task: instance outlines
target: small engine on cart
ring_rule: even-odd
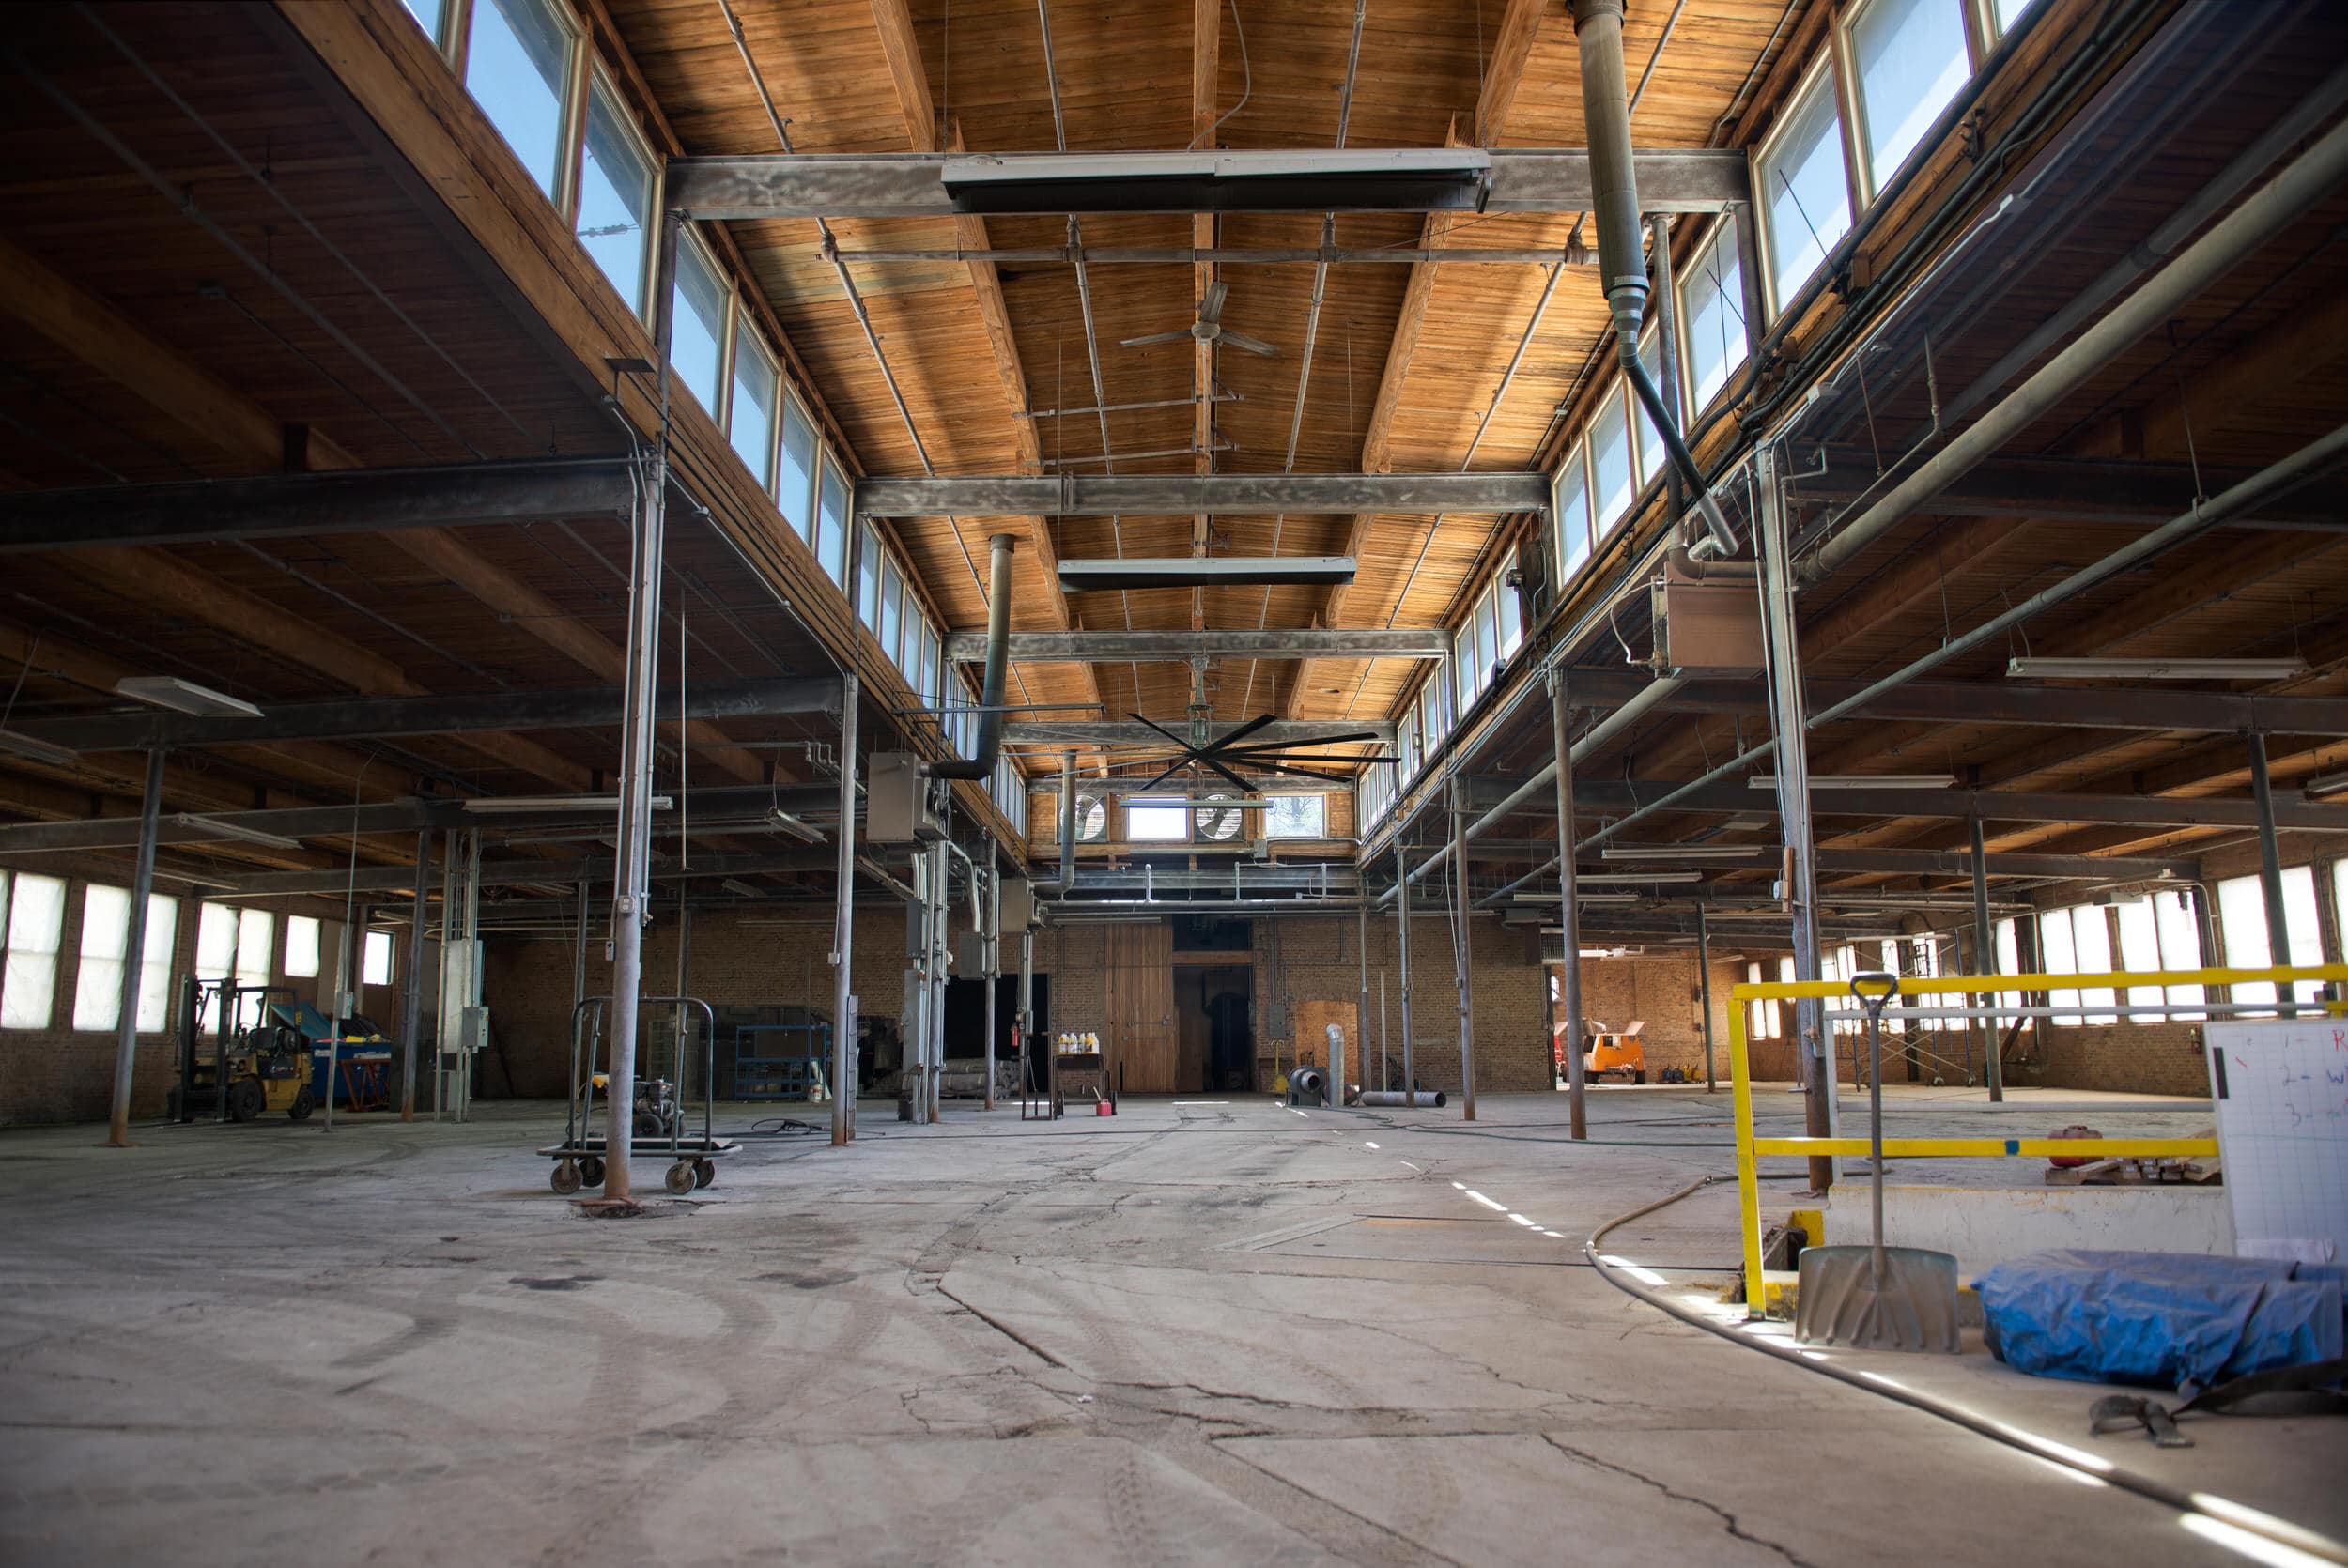
[[[682,1124],[682,1112],[672,1084],[665,1079],[640,1080],[636,1087],[632,1119],[633,1135],[637,1138],[672,1138],[678,1134]]]

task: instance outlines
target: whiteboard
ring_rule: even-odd
[[[2206,1028],[2213,1101],[2237,1255],[2333,1262],[2348,1260],[2348,1020],[2212,1022]]]

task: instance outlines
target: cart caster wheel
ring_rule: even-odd
[[[664,1184],[668,1191],[676,1195],[684,1195],[693,1191],[695,1185],[695,1176],[692,1162],[681,1161],[668,1168],[664,1177]]]
[[[606,1176],[605,1162],[601,1158],[586,1157],[579,1161],[579,1176],[584,1185],[592,1187],[601,1187],[604,1183]]]
[[[579,1191],[581,1185],[581,1175],[577,1163],[566,1160],[558,1162],[553,1169],[550,1178],[550,1186],[555,1192],[566,1196]]]
[[[693,1171],[695,1185],[699,1188],[707,1188],[713,1184],[717,1175],[717,1168],[714,1161],[703,1159],[694,1162]]]

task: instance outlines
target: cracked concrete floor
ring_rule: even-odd
[[[1807,1563],[2237,1560],[2151,1504],[1664,1318],[1584,1268],[1578,1242],[1594,1224],[1726,1165],[1723,1103],[1698,1095],[1597,1097],[1594,1146],[1561,1147],[1553,1098],[1486,1097],[1476,1137],[1447,1114],[1296,1114],[1253,1097],[1217,1104],[1128,1100],[1123,1115],[1039,1124],[958,1106],[935,1129],[874,1117],[852,1151],[813,1140],[762,1143],[729,1162],[704,1202],[633,1222],[588,1222],[548,1190],[535,1146],[559,1133],[560,1107],[490,1105],[468,1127],[351,1117],[337,1127],[143,1128],[137,1151],[101,1151],[87,1127],[0,1134],[12,1199],[0,1260],[0,1561],[718,1563],[747,1560],[920,1563]],[[1733,1264],[1733,1231],[1643,1223],[1642,1260],[1698,1282]]]

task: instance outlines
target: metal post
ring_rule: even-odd
[[[117,1047],[107,1147],[129,1147],[128,1126],[135,1061],[139,992],[143,976],[144,945],[159,831],[160,809],[165,751],[159,747],[149,750],[142,802],[141,829],[131,893],[122,964],[116,1042]],[[224,1104],[226,1084],[218,1084]]]
[[[427,881],[430,869],[431,831],[427,828],[418,832],[411,906],[409,956],[403,989],[402,1012],[403,1068],[402,1080],[401,1120],[406,1123],[414,1119],[416,1059],[422,1038],[421,1019],[424,959],[427,908]]]
[[[983,1110],[996,1110],[996,991],[999,917],[998,848],[991,835],[988,843],[987,893],[985,900],[981,939],[983,957]]]
[[[1569,1138],[1586,1139],[1586,1070],[1583,1044],[1584,1037],[1579,936],[1577,831],[1574,807],[1571,734],[1572,718],[1567,671],[1562,666],[1551,671],[1557,823],[1560,852],[1562,949],[1561,995],[1565,1014],[1563,1033],[1568,1099]]]
[[[573,963],[573,1016],[577,1017],[577,1009],[586,996],[587,942],[590,894],[588,882],[582,878],[578,884]]]
[[[1697,911],[1697,927],[1700,998],[1703,1017],[1702,1031],[1705,1056],[1707,1091],[1711,1094],[1716,1088],[1707,915],[1707,909],[1700,904]]]
[[[1413,1053],[1412,988],[1410,967],[1410,903],[1409,878],[1401,841],[1398,836],[1395,847],[1397,873],[1397,912],[1398,937],[1398,965],[1399,978],[1403,1084],[1402,1093],[1415,1095],[1416,1087]]]
[[[618,845],[613,902],[611,1032],[609,1074],[605,1200],[626,1202],[632,1196],[630,1128],[635,1089],[639,1000],[641,994],[642,930],[649,914],[650,806],[656,718],[655,707],[667,470],[668,409],[673,312],[670,306],[682,221],[672,213],[663,220],[655,280],[656,338],[660,428],[650,449],[639,501],[630,581],[630,614],[626,653]]]
[[[1655,286],[1650,297],[1650,312],[1657,324],[1660,374],[1657,379],[1675,429],[1679,427],[1682,405],[1679,391],[1680,361],[1675,271],[1670,240],[1670,215],[1653,212],[1647,216]]]
[[[433,1121],[438,1122],[442,1117],[446,1057],[449,1044],[445,1030],[450,1015],[451,992],[450,962],[457,930],[456,905],[458,831],[452,829],[444,833],[442,848],[442,936],[440,950],[439,982],[435,989],[438,1010],[434,1038]]]
[[[1367,1064],[1359,1059],[1367,1054],[1369,968],[1367,959],[1369,900],[1366,887],[1359,887],[1357,949],[1359,973],[1356,1025],[1353,1035],[1353,1054],[1356,1069],[1362,1070],[1367,1081]],[[1338,1109],[1344,1107],[1346,1087],[1342,1055],[1332,1066],[1334,1103]]]
[[[1467,853],[1467,829],[1470,819],[1464,777],[1455,772],[1450,781],[1453,831],[1453,858],[1449,872],[1457,933],[1459,1035],[1462,1086],[1463,1120],[1476,1120],[1474,1063],[1473,919]]]
[[[2292,962],[2286,907],[2283,893],[2265,736],[2255,730],[2247,736],[2261,859],[2261,880],[2268,936],[2268,962],[2276,966]],[[2291,1005],[2294,990],[2289,982],[2277,982],[2279,1017],[2297,1017],[2297,1009]]]
[[[835,897],[835,925],[830,961],[833,970],[833,1007],[831,1143],[837,1147],[854,1141],[857,1079],[853,965],[853,941],[856,864],[857,743],[860,681],[858,660],[852,656],[842,672],[841,735],[839,752],[840,794]],[[865,529],[859,522],[849,533],[849,564],[843,580],[853,585],[858,578]]]
[[[1796,979],[1814,982],[1820,977],[1815,916],[1815,855],[1811,823],[1803,703],[1796,638],[1791,572],[1776,448],[1765,442],[1754,452],[1762,610],[1768,651],[1773,733],[1776,739],[1777,790],[1787,875]],[[1810,1136],[1831,1136],[1835,1120],[1836,1068],[1815,998],[1799,998],[1796,1006],[1797,1049],[1806,1084],[1805,1126]],[[1814,1157],[1808,1162],[1813,1191],[1825,1191],[1835,1178],[1832,1159]]]
[[[466,862],[461,882],[466,984],[460,1018],[480,1008],[484,984],[479,930],[480,870],[483,833],[475,827],[465,834]],[[460,1024],[456,1073],[456,1113],[458,1121],[469,1121],[476,1050]]]
[[[928,1111],[931,1123],[942,1121],[942,1088],[945,1022],[945,1003],[950,962],[951,938],[950,858],[949,850],[942,844],[933,850],[935,874],[932,884],[935,909],[929,981],[932,999],[930,1032]]]
[[[1030,1091],[1027,1064],[1030,1038],[1034,1028],[1032,1005],[1033,960],[1033,932],[1031,928],[1023,926],[1019,940],[1020,963],[1017,998],[1018,1082],[1023,1112]]]
[[[1389,1091],[1387,1044],[1387,1009],[1386,971],[1382,965],[1379,976],[1379,993],[1380,1025],[1379,1031],[1380,1061],[1379,1087],[1382,1092]]]
[[[1989,911],[1987,884],[1985,841],[1982,821],[1977,814],[1969,818],[1977,967],[1980,974],[1994,975],[1997,971],[1995,932]],[[1988,1099],[1993,1102],[2001,1102],[2004,1098],[1999,1034],[2000,1020],[1994,1012],[1988,1014],[1984,1068]],[[1987,993],[1993,1003],[1996,992]]]

